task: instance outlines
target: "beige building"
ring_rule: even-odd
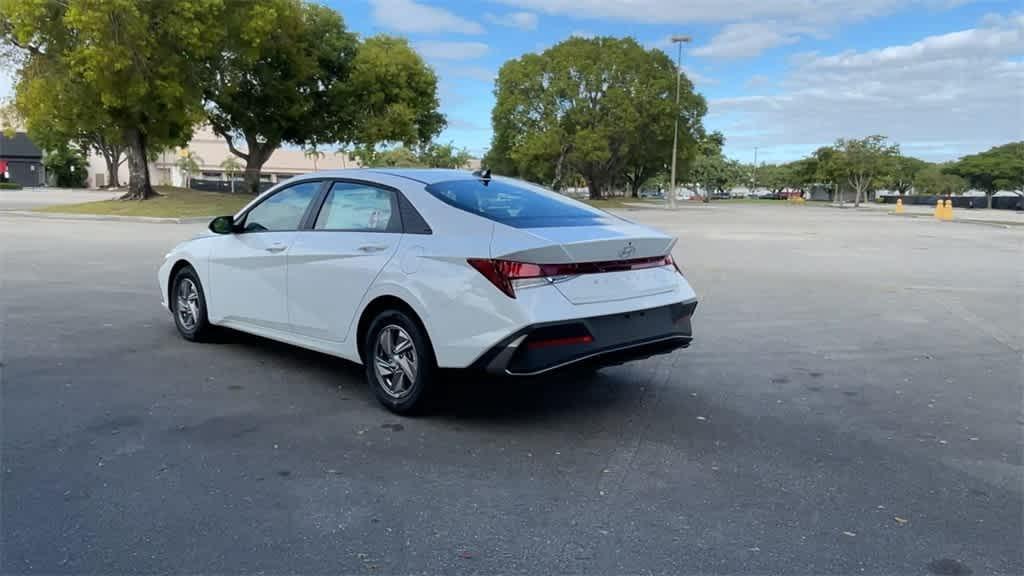
[[[165,151],[154,161],[150,162],[150,177],[154,185],[186,186],[186,175],[176,164],[182,153],[186,150],[196,155],[201,170],[188,176],[194,179],[229,181],[222,163],[229,158],[235,158],[244,168],[244,161],[231,153],[223,139],[212,132],[208,127],[197,129],[187,148],[177,148]],[[360,167],[358,161],[349,155],[331,150],[321,150],[323,156],[315,158],[306,155],[304,150],[289,148],[278,148],[263,166],[261,179],[266,182],[275,183],[295,175],[321,170],[329,170]],[[89,173],[87,185],[92,188],[104,187],[110,180],[103,157],[94,153],[89,159]],[[122,187],[128,183],[128,167],[125,161],[119,169],[118,178]],[[237,173],[234,178],[241,180],[243,174]]]

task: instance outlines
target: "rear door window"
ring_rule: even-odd
[[[602,224],[615,220],[611,215],[541,187],[513,181],[493,179],[489,181],[470,179],[438,182],[425,187],[428,192],[442,201],[454,207],[503,224],[518,228],[589,226]]]
[[[356,231],[365,232],[400,232],[401,226],[394,192],[366,184],[337,182],[333,184],[320,210],[314,226],[316,230]]]

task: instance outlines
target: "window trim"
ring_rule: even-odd
[[[325,184],[330,181],[323,179],[310,179],[290,183],[260,198],[253,204],[245,208],[241,214],[235,218],[238,234],[258,234],[302,231],[309,220],[310,212],[316,207],[318,212],[319,202],[322,202]],[[315,183],[319,186],[314,193],[296,229],[282,230],[260,230],[246,231],[244,228],[246,220],[251,212],[266,201],[291,188],[310,183]]]
[[[304,221],[300,230],[307,232],[312,232],[393,233],[428,235],[432,234],[432,229],[399,188],[379,182],[360,178],[340,178],[336,177],[324,179],[324,185],[313,202],[317,209],[310,211],[308,219]],[[334,183],[355,184],[375,187],[392,192],[398,205],[398,220],[400,225],[396,231],[387,230],[383,231],[377,230],[353,231],[322,229],[315,229],[315,222],[331,188]],[[407,224],[422,224],[423,228],[419,230],[407,230]]]

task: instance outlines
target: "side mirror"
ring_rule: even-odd
[[[209,225],[209,230],[217,234],[233,234],[236,230],[233,216],[219,216],[211,221]]]

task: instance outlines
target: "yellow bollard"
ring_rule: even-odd
[[[943,215],[944,209],[944,201],[941,199],[937,199],[934,212],[933,214],[935,218],[941,220]]]
[[[903,214],[905,211],[903,204],[902,198],[898,198],[897,201],[895,211],[896,214]]]
[[[951,200],[947,199],[945,203],[943,215],[943,221],[952,221],[954,216],[953,213],[953,208]]]

